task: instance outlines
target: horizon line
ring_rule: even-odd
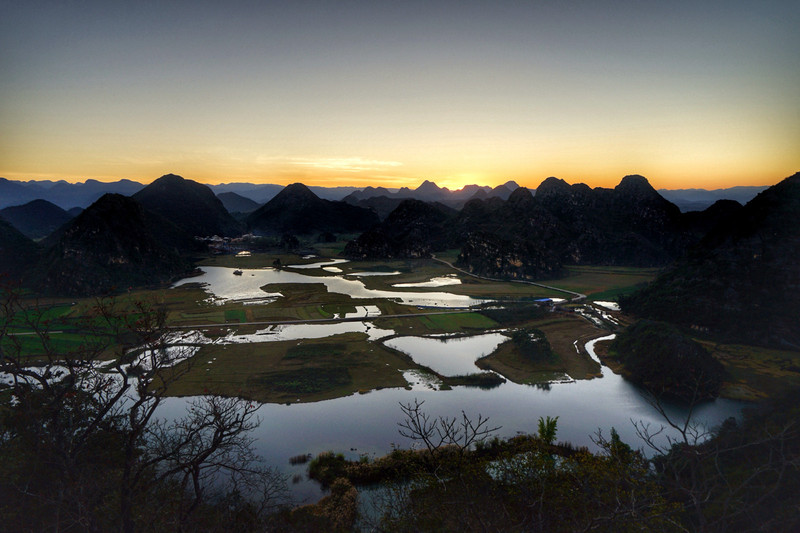
[[[566,179],[551,175],[541,179],[536,186],[522,185],[517,179],[510,179],[494,185],[475,183],[469,183],[456,188],[439,185],[435,179],[420,178],[416,186],[404,185],[396,185],[392,186],[373,182],[364,185],[360,184],[343,184],[339,183],[321,184],[312,179],[306,181],[298,180],[278,180],[274,182],[249,180],[236,180],[226,181],[204,180],[189,178],[180,174],[170,172],[147,181],[123,177],[94,176],[82,178],[45,176],[37,177],[8,177],[0,175],[1,180],[23,183],[37,182],[66,183],[76,185],[83,185],[88,182],[109,183],[116,183],[126,181],[140,184],[146,186],[167,175],[176,175],[188,180],[212,187],[231,185],[278,186],[284,187],[296,183],[301,183],[305,186],[326,189],[339,189],[343,188],[364,189],[368,187],[383,188],[392,191],[396,191],[406,188],[414,190],[429,182],[442,189],[452,192],[457,192],[472,186],[491,189],[511,183],[533,190],[537,189],[539,185],[547,179],[554,178],[561,180],[571,186],[588,183],[578,180],[571,182]],[[677,187],[654,186],[650,179],[643,175],[638,173],[627,174],[619,178],[618,185],[626,176],[643,176],[655,190],[704,190],[709,191],[729,189],[740,187],[768,187],[776,184],[784,179],[797,173],[795,172],[769,183],[757,183],[761,180],[755,180],[751,183],[709,188],[701,186],[687,187],[683,186]],[[614,188],[605,186],[589,186],[593,189],[600,188]],[[358,183],[364,180],[353,180]],[[288,183],[278,183],[284,181]]]

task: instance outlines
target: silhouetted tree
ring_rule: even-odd
[[[18,290],[0,286],[0,371],[7,386],[0,394],[0,486],[4,527],[22,530],[64,530],[75,528],[91,531],[118,530],[128,532],[148,527],[178,530],[192,529],[192,517],[212,504],[217,495],[238,494],[241,498],[228,501],[228,510],[245,508],[259,515],[279,501],[284,479],[261,465],[252,450],[248,432],[258,424],[254,404],[235,398],[205,397],[191,401],[185,415],[167,421],[158,414],[171,386],[191,369],[196,346],[189,337],[176,334],[166,327],[166,308],[147,302],[100,299],[79,318],[47,318],[55,315],[50,308],[22,299]]]

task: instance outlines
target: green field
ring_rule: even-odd
[[[467,311],[453,312],[452,314],[430,315],[421,314],[423,311],[417,311],[421,316],[413,317],[376,318],[374,322],[376,326],[385,329],[392,329],[399,335],[424,335],[450,333],[474,333],[498,326],[496,322],[477,312]]]

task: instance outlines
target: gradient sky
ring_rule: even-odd
[[[241,181],[287,184],[416,186],[425,178],[454,189],[469,183],[496,185],[511,179],[532,188],[550,175],[595,186],[613,186],[626,174],[644,174],[656,188],[719,187],[774,184],[800,168],[800,1],[655,2],[461,1],[118,2],[6,0],[0,8],[0,175],[9,179],[132,179],[146,183],[170,171],[206,183]]]

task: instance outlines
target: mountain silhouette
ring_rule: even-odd
[[[381,221],[385,220],[389,215],[393,211],[405,200],[401,198],[382,196],[375,196],[365,199],[355,200],[351,194],[342,201],[344,201],[351,205],[361,207],[375,212]]]
[[[321,199],[307,187],[301,183],[295,183],[287,186],[271,200],[249,215],[246,220],[247,228],[253,232],[265,235],[281,235],[285,233],[310,234],[323,232],[336,233],[359,233],[378,223],[378,218],[375,213],[367,209],[351,205],[342,201],[333,201]]]
[[[347,244],[343,252],[345,256],[356,259],[379,258],[412,258],[429,257],[432,251],[447,248],[451,239],[448,231],[455,216],[455,211],[441,204],[428,203],[413,199],[407,199],[402,201],[386,220]]]
[[[261,204],[234,192],[224,192],[216,195],[222,203],[226,210],[230,213],[249,213],[259,208]]]
[[[168,174],[156,180],[140,191],[133,195],[134,199],[149,210],[162,216],[172,222],[191,236],[235,236],[241,234],[242,227],[229,213],[221,202],[207,186],[174,174]]]
[[[393,193],[384,187],[376,187],[368,186],[361,190],[357,190],[346,196],[343,200],[353,204],[358,201],[378,197],[389,197],[393,195]]]
[[[743,207],[742,204],[734,200],[719,200],[702,211],[691,211],[683,213],[681,218],[683,226],[694,235],[695,240],[699,240],[707,234],[719,224],[724,223],[728,220],[732,220],[740,211]]]
[[[467,185],[457,190],[452,191],[444,187],[440,187],[430,180],[426,180],[415,189],[404,187],[394,193],[382,187],[368,187],[359,191],[355,191],[344,198],[346,202],[364,207],[380,206],[384,209],[391,203],[384,200],[369,202],[369,200],[382,197],[395,201],[393,205],[399,205],[400,202],[395,200],[414,199],[429,202],[438,202],[452,208],[459,209],[468,201],[480,193],[490,197],[500,197],[505,200],[518,186],[515,182],[510,181],[500,186],[493,188],[487,186]],[[380,218],[385,219],[385,214]]]
[[[40,248],[35,243],[6,221],[0,218],[0,283],[10,282],[18,282],[38,258]]]
[[[535,196],[526,188],[516,187],[505,202],[496,197],[486,199],[474,198],[466,203],[461,211],[445,223],[431,217],[431,209],[405,207],[402,216],[389,215],[378,228],[360,237],[345,250],[351,257],[379,257],[383,254],[399,257],[406,252],[410,258],[448,248],[462,248],[457,264],[466,270],[489,277],[540,278],[562,275],[565,264],[605,264],[625,266],[665,266],[681,255],[696,236],[684,223],[678,208],[659,195],[643,176],[626,176],[615,189],[591,188],[583,184],[570,185],[558,178],[548,178],[537,187]],[[407,228],[427,227],[426,231],[410,233]],[[430,192],[434,191],[434,185],[429,183],[424,187]],[[411,244],[406,234],[414,235],[415,243]]]
[[[9,222],[22,233],[32,239],[40,239],[49,235],[58,228],[73,218],[69,213],[49,201],[37,199],[23,205],[7,207],[0,211],[0,216]]]

